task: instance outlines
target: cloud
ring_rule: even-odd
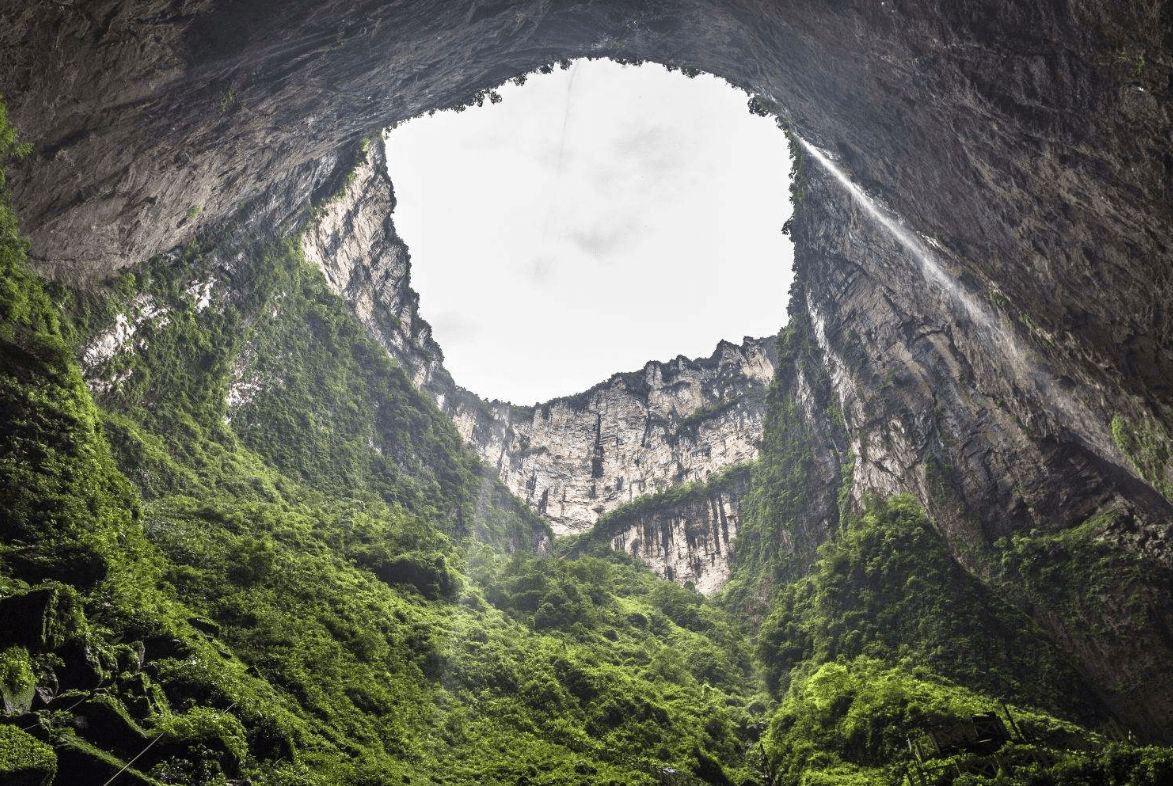
[[[461,312],[446,311],[431,319],[434,335],[439,340],[450,343],[472,341],[480,334],[481,328],[478,321]]]
[[[629,218],[617,222],[597,223],[591,226],[572,230],[569,234],[569,239],[572,245],[584,254],[603,264],[611,263],[620,252],[628,251],[643,242],[644,226]]]
[[[614,159],[622,162],[628,167],[633,168],[641,175],[660,177],[679,167],[691,157],[695,145],[690,137],[674,127],[658,123],[654,125],[637,125],[615,139],[611,148]]]
[[[552,282],[554,273],[555,261],[551,255],[543,253],[535,256],[522,266],[522,270],[527,280],[535,286],[547,289]]]
[[[582,62],[573,86],[566,71],[531,78],[523,88],[504,87],[505,102],[455,115],[440,133],[438,116],[414,121],[392,132],[389,167],[399,196],[395,227],[413,248],[413,280],[454,377],[480,394],[516,401],[535,401],[583,389],[621,369],[638,369],[650,358],[709,355],[718,338],[775,333],[785,319],[778,295],[788,290],[787,266],[780,263],[788,168],[785,139],[768,123],[751,138],[733,127],[765,122],[744,111],[745,99],[720,84],[705,92],[706,78],[689,80],[651,66],[623,69],[606,61]],[[756,282],[733,297],[719,297],[720,280]]]

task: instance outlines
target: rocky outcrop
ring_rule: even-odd
[[[364,158],[347,186],[335,198],[319,208],[317,221],[302,237],[305,259],[321,268],[334,291],[347,300],[356,316],[408,373],[418,387],[429,392],[440,409],[450,416],[467,444],[498,473],[507,488],[549,520],[556,534],[583,532],[617,506],[683,482],[703,480],[727,467],[754,460],[762,431],[765,389],[775,374],[775,338],[747,339],[739,346],[723,341],[708,359],[649,362],[641,371],[619,374],[585,392],[527,408],[484,399],[458,386],[444,367],[442,353],[418,310],[418,296],[410,287],[410,256],[393,225],[394,193],[388,177],[383,142],[371,139]]]
[[[381,136],[366,140],[362,156],[344,187],[317,210],[316,219],[303,235],[301,243],[306,260],[322,270],[330,287],[347,301],[356,317],[402,366],[417,387],[428,390],[443,407],[443,398],[456,387],[442,364],[443,354],[431,335],[431,328],[419,314],[417,293],[411,288],[409,250],[395,231],[392,216],[396,203],[393,187],[386,170],[386,152]]]
[[[1018,601],[1091,675],[1111,707],[1134,727],[1168,740],[1173,688],[1169,593],[1158,591],[1170,573],[1170,435],[1173,431],[1173,270],[1170,130],[1173,126],[1173,7],[1166,3],[945,3],[921,0],[762,3],[757,0],[566,0],[421,4],[370,0],[197,0],[102,0],[73,4],[0,1],[0,81],[16,124],[36,147],[11,180],[39,270],[86,283],[187,240],[193,232],[241,210],[260,232],[304,226],[298,206],[336,191],[365,134],[561,57],[586,55],[649,59],[708,70],[777,101],[789,126],[822,148],[935,251],[932,265],[908,251],[810,162],[795,230],[802,308],[811,320],[855,462],[848,497],[908,490],[928,506],[963,565],[992,582],[999,539],[1068,531],[1097,512],[1120,510],[1103,541],[1145,560],[1159,578],[1138,594],[1140,612],[1102,586],[1073,587],[1105,602],[1080,624]],[[667,435],[687,410],[675,396],[709,372],[676,364],[621,378],[583,400],[498,418],[475,402],[443,401],[474,437],[482,429],[503,470],[541,495],[563,481],[560,467],[587,468],[597,496],[621,493],[609,457],[637,452],[638,413],[655,398],[676,406],[656,450],[669,477],[677,473]],[[575,444],[537,472],[534,440],[566,427]],[[559,515],[595,513],[580,483]],[[422,335],[420,325],[399,325],[404,336]]]
[[[648,499],[645,504],[622,509],[600,523],[613,549],[636,556],[662,578],[693,586],[701,593],[710,595],[721,589],[730,577],[730,563],[741,515],[741,502],[750,487],[751,465],[741,465],[706,483],[678,494]]]

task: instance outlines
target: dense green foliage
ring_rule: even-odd
[[[724,614],[694,592],[664,583],[625,559],[556,560],[525,554],[548,538],[548,531],[464,451],[454,430],[362,330],[292,244],[246,245],[246,262],[217,248],[239,249],[248,239],[215,237],[119,276],[98,293],[48,287],[27,271],[14,219],[5,212],[4,299],[5,485],[23,493],[5,507],[0,615],[7,631],[40,631],[1,645],[4,689],[32,736],[13,735],[7,778],[30,761],[56,766],[60,783],[103,782],[136,754],[147,751],[122,778],[141,783],[221,784],[245,776],[255,783],[648,783],[664,767],[703,775],[714,784],[751,777],[742,752],[764,705],[755,694],[750,651]],[[89,369],[102,409],[96,408],[75,359],[108,333],[120,314],[134,334]],[[247,394],[228,408],[228,390],[243,380]],[[41,700],[29,698],[30,680],[50,688]]]
[[[456,535],[470,528],[521,544],[540,523],[514,503],[511,516],[500,517],[481,497],[489,496],[503,505],[508,500],[475,459],[464,450],[452,425],[414,387],[328,288],[319,271],[307,267],[293,241],[259,247],[256,258],[243,270],[232,269],[214,251],[218,238],[207,238],[175,256],[165,255],[111,283],[106,294],[60,293],[65,312],[77,315],[73,341],[78,350],[122,313],[139,324],[129,351],[121,351],[94,371],[113,387],[101,397],[120,464],[148,497],[177,493],[210,493],[222,479],[235,485],[228,490],[234,499],[272,499],[263,470],[249,469],[250,455],[261,456],[282,478],[294,480],[327,495],[370,499],[405,506]],[[201,308],[200,287],[231,280],[233,293]],[[226,393],[233,382],[244,383],[248,401],[229,412]]]
[[[1157,421],[1147,416],[1139,423],[1134,424],[1121,415],[1115,415],[1111,422],[1111,429],[1115,441],[1122,454],[1126,456],[1143,478],[1168,499],[1173,500],[1173,441]]]
[[[802,309],[793,309],[788,326],[779,335],[777,373],[769,388],[760,457],[754,467],[750,492],[742,503],[742,517],[732,560],[732,576],[723,593],[722,604],[756,620],[768,611],[772,593],[804,574],[814,559],[815,549],[825,536],[814,510],[819,489],[813,479],[814,437],[794,395],[798,374],[825,397],[828,381],[810,334],[809,318]]]
[[[862,516],[852,517],[842,536],[824,545],[809,576],[788,585],[777,597],[774,610],[761,628],[761,652],[771,688],[784,690],[794,668],[865,655],[910,661],[991,696],[1002,696],[1095,720],[1097,707],[1084,699],[1091,692],[1031,620],[999,599],[952,558],[941,535],[934,530],[920,505],[910,497],[895,497],[884,501],[874,500]]]
[[[766,739],[771,771],[783,782],[814,786],[818,784],[878,785],[903,782],[906,769],[915,770],[911,741],[916,741],[929,731],[962,722],[979,713],[995,713],[1009,729],[1012,742],[997,751],[993,777],[976,774],[989,757],[969,750],[926,761],[921,769],[928,783],[1003,786],[1158,786],[1173,776],[1173,750],[1106,744],[1102,738],[1046,714],[1006,705],[943,679],[905,660],[893,666],[863,655],[852,659],[827,662],[792,685],[770,724]]]
[[[289,241],[259,240],[223,231],[84,292],[49,285],[28,271],[15,215],[0,198],[0,482],[6,493],[0,529],[0,781],[100,786],[132,760],[117,782],[203,786],[312,784],[650,784],[689,775],[711,785],[775,783],[891,783],[910,761],[907,737],[1010,701],[1024,731],[1015,768],[991,780],[963,774],[957,783],[1154,785],[1168,781],[1173,763],[1167,750],[1111,746],[1057,716],[1095,720],[1076,678],[1031,623],[960,568],[922,510],[906,498],[875,502],[855,517],[841,504],[827,532],[815,526],[815,454],[817,436],[793,397],[798,377],[829,412],[828,383],[800,308],[782,335],[761,457],[755,465],[644,498],[611,514],[596,531],[545,556],[550,531],[463,448],[453,426],[416,390]],[[1091,623],[1156,585],[1143,566],[1114,553],[1096,538],[1112,521],[1101,517],[1070,533],[1021,537],[999,543],[996,582],[1031,592],[1065,614]],[[630,557],[605,548],[611,529],[666,507],[685,505],[748,481],[731,583],[717,602],[654,576]],[[0,106],[0,158],[22,152]],[[1080,752],[1041,756],[1075,740]],[[1071,582],[1052,578],[1076,562]]]

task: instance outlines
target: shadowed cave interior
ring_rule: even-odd
[[[0,211],[0,425],[0,695],[0,774],[10,784],[776,783],[1161,784],[1171,777],[1171,415],[1169,297],[1171,30],[1168,5],[1137,3],[474,2],[446,3],[97,0],[74,4],[0,2],[6,205]],[[777,300],[790,319],[778,337],[718,346],[712,357],[654,364],[535,408],[484,401],[454,383],[417,307],[378,130],[423,112],[486,100],[500,82],[583,55],[715,73],[753,94],[749,111],[774,117],[793,142],[795,285]]]

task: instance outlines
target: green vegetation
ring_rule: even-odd
[[[100,784],[134,761],[118,780],[150,786],[461,784],[654,784],[684,773],[713,786],[762,786],[768,774],[801,784],[894,782],[911,762],[907,737],[1009,703],[1024,732],[1007,755],[1016,765],[991,780],[967,773],[957,783],[1156,786],[1173,776],[1169,750],[1110,745],[1073,724],[1098,722],[1103,713],[1053,643],[1001,597],[1034,599],[1088,634],[1144,636],[1161,582],[1152,567],[1109,548],[1101,535],[1128,522],[1112,508],[1072,531],[999,540],[985,584],[962,569],[925,513],[910,499],[873,500],[860,512],[847,497],[853,465],[841,412],[820,427],[794,401],[801,380],[808,406],[837,411],[804,308],[795,308],[779,340],[779,372],[768,394],[765,434],[759,462],[637,500],[606,517],[595,531],[546,554],[551,532],[464,449],[453,426],[372,340],[298,250],[297,239],[258,241],[225,228],[84,292],[45,283],[28,270],[15,215],[0,199],[0,482],[6,493],[0,528],[0,782]],[[665,507],[690,504],[747,483],[730,584],[716,601],[656,577],[632,559],[605,547],[610,531]],[[1159,479],[1169,463],[1159,441],[1121,419],[1112,429],[1141,472]],[[77,359],[122,316],[134,335],[83,375]],[[0,106],[0,156],[24,152]],[[1097,628],[1121,609],[1130,621],[1111,632]],[[841,463],[838,479],[824,470],[823,455]]]
[[[829,379],[818,357],[806,311],[792,308],[789,324],[779,335],[777,371],[769,389],[760,456],[753,473],[750,492],[742,502],[742,515],[732,561],[732,576],[719,601],[727,608],[756,622],[769,611],[772,593],[804,574],[815,557],[815,548],[825,535],[814,511],[818,489],[813,477],[814,453],[813,436],[793,392],[800,374],[829,401]]]
[[[806,577],[787,586],[776,598],[774,609],[763,624],[760,639],[761,656],[770,687],[784,691],[790,679],[809,665],[866,655],[907,660],[986,695],[1007,697],[1090,721],[1098,720],[1097,706],[1084,698],[1090,692],[1063,657],[1029,619],[996,597],[952,558],[943,538],[932,527],[922,508],[911,497],[894,497],[884,501],[872,500],[861,517],[851,517],[843,536],[820,547],[818,561]]]
[[[1119,414],[1111,420],[1111,429],[1116,445],[1132,464],[1144,480],[1168,499],[1173,501],[1173,447],[1173,441],[1157,421],[1146,415],[1140,423],[1134,423]]]
[[[30,769],[72,784],[84,773],[113,773],[143,752],[124,778],[141,783],[223,784],[245,778],[256,784],[517,783],[650,783],[665,766],[722,783],[758,778],[741,754],[762,711],[748,649],[725,614],[690,590],[664,584],[626,559],[551,560],[530,554],[550,533],[462,448],[455,430],[372,341],[290,242],[253,246],[247,265],[230,267],[215,248],[241,239],[205,236],[178,255],[164,255],[90,293],[46,285],[27,271],[15,220],[5,206],[3,220],[3,483],[13,491],[0,523],[0,660],[4,690],[29,733],[4,731],[0,777],[12,780]],[[101,393],[96,407],[74,358],[122,314],[137,327],[131,342],[88,373]],[[29,697],[30,682],[55,686],[46,701]],[[229,408],[228,391],[244,390]]]
[[[987,300],[991,307],[997,311],[1004,312],[1009,309],[1009,303],[1005,296],[995,289],[990,288],[987,293]]]
[[[772,770],[783,784],[900,784],[914,760],[911,743],[929,730],[962,722],[979,713],[995,713],[1014,730],[1018,740],[998,750],[993,774],[983,777],[973,765],[990,760],[980,753],[962,751],[927,763],[928,783],[1004,786],[1090,786],[1110,783],[1119,786],[1156,786],[1173,777],[1173,752],[1166,748],[1143,748],[1105,744],[1104,739],[1044,713],[1008,706],[905,662],[894,667],[862,655],[853,659],[826,662],[793,684],[770,724],[765,743]]]
[[[52,748],[17,727],[0,725],[0,776],[4,777],[6,783],[35,785],[51,783],[56,771],[56,757]]]

